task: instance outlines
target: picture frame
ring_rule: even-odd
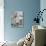
[[[23,11],[15,11],[11,17],[11,26],[14,27],[24,27],[24,15]]]

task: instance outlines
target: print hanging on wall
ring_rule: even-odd
[[[16,13],[15,11],[11,17],[11,26],[14,27],[23,27],[24,25],[24,16],[23,11],[16,11]]]

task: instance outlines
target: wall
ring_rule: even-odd
[[[40,0],[40,7],[41,11],[44,9],[46,9],[46,0]],[[41,25],[46,27],[46,19],[45,21],[46,17],[46,11],[44,11],[42,16],[44,20],[43,19],[43,23],[41,20],[40,25]]]
[[[34,17],[36,17],[35,11],[36,12],[38,12],[40,8],[40,0],[4,0],[5,4],[4,2],[5,7],[3,8],[5,8],[4,11],[4,21],[5,19],[4,24],[4,30],[5,40],[10,41],[17,41],[21,38],[25,36],[30,30],[31,32],[32,25],[32,21]],[[24,28],[15,28],[17,27],[13,28],[11,26],[11,15],[13,11],[19,11],[17,10],[22,10],[24,13]]]

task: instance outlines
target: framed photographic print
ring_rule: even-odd
[[[24,25],[24,15],[23,11],[16,11],[16,13],[15,11],[11,17],[11,26],[14,27],[23,27]]]

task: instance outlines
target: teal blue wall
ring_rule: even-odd
[[[5,38],[5,40],[10,41],[17,41],[21,38],[25,36],[30,30],[31,32],[32,25],[32,21],[35,16],[36,18],[36,16],[35,12],[39,10],[37,9],[40,9],[40,0],[7,0],[3,1],[5,2],[4,6],[5,4],[4,15],[5,15],[4,18],[5,22],[4,20],[4,24],[5,28],[4,26],[5,30],[4,28],[5,34],[4,32]],[[19,11],[20,10],[24,12],[24,28],[12,28],[11,25],[11,15],[13,11]]]

